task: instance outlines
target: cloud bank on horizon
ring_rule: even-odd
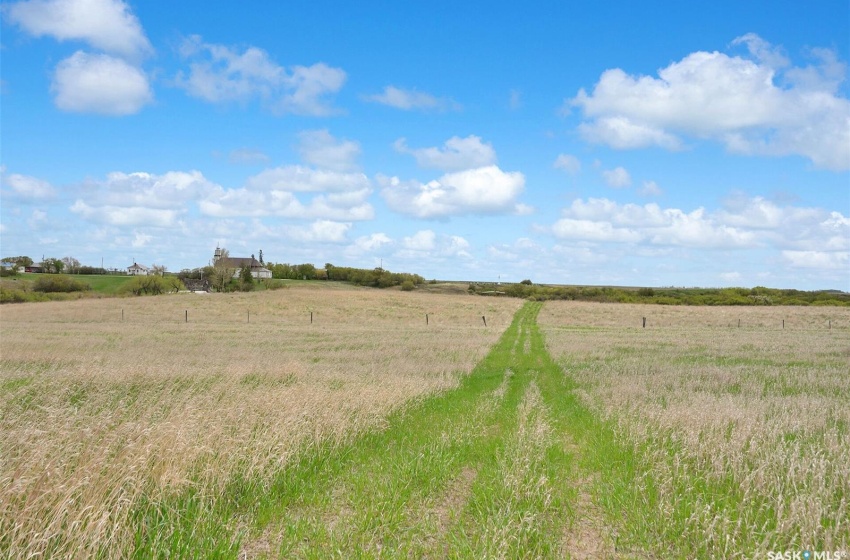
[[[344,11],[284,5],[237,13],[224,4],[186,2],[179,9],[120,0],[25,0],[3,4],[2,149],[0,177],[2,255],[73,256],[82,261],[124,267],[134,261],[167,265],[170,270],[206,265],[216,244],[247,255],[262,249],[269,260],[407,270],[435,278],[665,286],[766,286],[850,290],[850,103],[843,54],[850,48],[848,5],[825,2],[845,18],[812,14],[812,24],[785,38],[782,13],[746,20],[724,38],[685,32],[647,48],[596,39],[586,24],[608,17],[601,12],[546,14],[494,8],[490,33],[458,14],[393,12],[369,26]],[[516,34],[516,16],[538,47],[498,40],[492,33]],[[625,15],[612,25],[634,33],[635,24]],[[598,46],[571,52],[561,40]],[[567,35],[552,22],[575,26]],[[684,21],[666,20],[658,25],[686,25]]]

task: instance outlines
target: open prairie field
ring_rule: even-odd
[[[850,544],[850,309],[829,307],[672,307],[562,302],[536,303],[444,293],[382,291],[312,283],[254,294],[169,296],[31,304],[0,307],[0,555],[8,557],[439,558],[768,558],[768,552],[847,551]]]
[[[554,302],[545,305],[538,318],[552,356],[576,383],[581,402],[610,425],[621,455],[597,458],[602,475],[596,477],[597,502],[611,517],[623,519],[618,535],[624,546],[650,551],[665,557],[720,558],[767,558],[767,552],[844,551],[850,558],[850,309],[830,307],[670,307]]]
[[[252,294],[178,295],[143,298],[86,300],[2,306],[0,319],[0,554],[9,557],[126,557],[137,549],[140,523],[131,519],[143,507],[189,490],[212,495],[237,477],[260,482],[311,447],[337,445],[366,430],[378,428],[390,412],[421,396],[454,387],[482,359],[507,326],[521,304],[518,300],[432,295],[313,284]],[[167,529],[159,537],[168,541]]]

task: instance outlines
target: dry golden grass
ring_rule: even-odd
[[[583,400],[604,417],[616,421],[623,442],[639,450],[649,462],[658,497],[656,527],[667,524],[672,534],[656,536],[662,540],[684,543],[682,550],[730,558],[790,549],[850,550],[850,333],[850,309],[830,307],[700,308],[554,302],[546,304],[538,317],[551,353],[578,382]],[[641,328],[643,316],[647,318],[647,329]]]
[[[386,414],[417,397],[456,386],[460,375],[468,373],[504,331],[521,302],[517,300],[381,291],[315,284],[278,291],[227,295],[180,295],[151,298],[87,300],[4,306],[0,312],[0,551],[9,557],[38,556],[86,557],[100,551],[110,556],[126,556],[133,546],[128,514],[140,499],[152,500],[192,485],[202,492],[219,488],[235,474],[264,479],[309,446],[344,440],[362,431],[380,426]]]

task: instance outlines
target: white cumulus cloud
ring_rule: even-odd
[[[176,225],[181,212],[176,210],[141,207],[114,206],[108,205],[93,207],[81,200],[77,200],[70,208],[71,211],[92,222],[116,226],[135,226],[170,227]]]
[[[55,104],[60,109],[71,112],[92,113],[116,116],[135,114],[154,99],[146,74],[142,70],[120,58],[104,54],[89,54],[82,51],[77,52],[57,65],[53,78],[52,89],[55,95]]]
[[[431,230],[422,230],[417,232],[412,236],[403,238],[403,246],[407,249],[419,251],[428,251],[435,248],[436,240],[436,233]]]
[[[442,147],[433,147],[414,149],[408,148],[405,137],[399,139],[393,144],[397,152],[413,155],[419,166],[425,168],[433,168],[445,171],[453,171],[494,165],[497,160],[495,151],[491,144],[482,142],[481,138],[473,134],[465,138],[455,136],[447,140]]]
[[[162,174],[139,172],[130,173],[118,172],[109,173],[104,180],[91,180],[81,186],[80,195],[69,210],[90,222],[122,227],[127,226],[176,227],[182,217],[189,213],[193,204],[203,197],[217,191],[221,187],[206,179],[200,171],[172,171]]]
[[[639,242],[643,237],[639,232],[626,228],[615,227],[608,222],[563,218],[555,223],[552,227],[552,231],[556,238],[563,239],[584,240],[606,242]]]
[[[354,246],[350,248],[350,252],[354,254],[373,253],[393,243],[392,239],[383,233],[374,233],[367,236],[358,237],[354,242]]]
[[[517,199],[524,189],[525,181],[524,174],[517,172],[505,172],[494,165],[446,174],[428,183],[421,183],[417,181],[402,181],[397,178],[378,177],[382,188],[382,194],[390,208],[398,212],[421,218],[439,218],[455,215],[478,214],[503,214],[518,211]]]
[[[347,140],[338,140],[329,133],[327,129],[317,130],[304,131],[299,134],[300,145],[298,149],[304,162],[314,165],[320,168],[343,172],[358,169],[357,159],[362,151],[358,142]]]
[[[845,66],[837,60],[835,53],[826,49],[815,50],[820,64],[803,68],[793,67],[780,51],[754,34],[747,34],[733,43],[747,46],[749,56],[734,56],[719,52],[694,52],[658,71],[658,77],[629,75],[622,69],[605,70],[590,93],[582,89],[566,105],[581,108],[586,120],[578,129],[587,140],[622,149],[639,148],[655,145],[668,149],[683,148],[683,137],[720,141],[731,152],[755,155],[798,155],[809,158],[816,166],[836,170],[850,169],[850,101],[838,93],[838,85],[845,79]]]
[[[617,149],[633,149],[656,145],[671,150],[679,150],[683,148],[683,143],[678,137],[659,128],[648,124],[638,123],[625,117],[615,116],[613,117],[600,117],[593,121],[582,123],[578,128],[583,137],[590,142],[595,143],[606,144]]]
[[[219,189],[198,203],[202,214],[218,217],[257,217],[272,216],[296,219],[325,219],[358,221],[374,219],[374,209],[366,200],[372,191],[368,190],[342,194],[334,194],[318,195],[304,202],[291,192],[277,190],[267,191],[258,191],[242,188],[240,189]]]
[[[0,168],[0,182],[2,180],[3,192],[11,194],[18,198],[26,200],[42,200],[52,198],[56,192],[52,185],[46,181],[35,177],[18,174],[5,174],[5,167]]]
[[[198,202],[202,213],[210,216],[223,217],[249,216],[254,217],[273,216],[297,219],[321,219],[341,221],[358,221],[374,219],[374,209],[368,200],[372,193],[371,183],[363,173],[349,173],[298,166],[284,166],[264,171],[248,179],[244,187],[235,189],[216,187]]]
[[[277,114],[288,113],[315,116],[327,116],[339,112],[329,100],[329,96],[339,91],[345,83],[347,76],[343,70],[320,62],[309,66],[294,66],[289,69],[279,65],[271,59],[266,51],[256,47],[249,47],[242,51],[221,45],[205,43],[200,36],[195,35],[185,40],[180,50],[182,55],[189,60],[189,73],[179,72],[174,82],[193,96],[212,103],[237,102],[248,102],[258,98],[269,110]]]
[[[583,240],[637,243],[709,248],[725,247],[729,248],[755,246],[757,237],[751,232],[722,223],[706,213],[703,207],[688,213],[675,208],[664,209],[655,204],[640,205],[619,203],[606,199],[591,199],[587,201],[576,199],[564,212],[565,217],[553,225],[553,234],[560,239],[579,239]]]
[[[796,254],[806,255],[810,253],[841,253],[850,250],[850,218],[838,213],[816,208],[780,206],[761,197],[749,197],[738,195],[728,199],[724,208],[711,212],[701,207],[688,212],[677,208],[663,208],[657,204],[623,204],[604,198],[576,199],[563,212],[564,217],[551,226],[550,231],[558,239],[640,244],[650,246],[688,247],[714,249],[745,249],[771,247]]]
[[[782,251],[782,256],[786,263],[795,268],[830,270],[841,270],[845,271],[850,270],[850,252],[801,251],[787,250]]]
[[[68,40],[83,40],[96,49],[134,59],[151,53],[153,49],[136,17],[126,3],[120,0],[29,0],[5,6],[3,11],[9,22],[15,23],[28,33],[36,37],[49,36],[61,41]]]
[[[356,172],[345,172],[323,169],[316,169],[304,166],[294,165],[288,165],[265,170],[260,173],[249,178],[247,182],[248,187],[259,190],[281,190],[295,192],[319,192],[323,191],[338,192],[364,189],[370,187],[370,182],[365,174]]]
[[[104,181],[92,181],[87,184],[87,202],[99,205],[158,208],[183,208],[187,202],[197,199],[219,188],[216,184],[208,180],[201,172],[194,170],[189,172],[171,171],[160,175],[144,172],[136,172],[132,173],[116,172],[109,173]]]
[[[347,239],[347,233],[351,228],[351,224],[332,221],[330,220],[318,220],[304,227],[295,226],[286,226],[282,229],[287,236],[296,241],[308,243],[344,243]]]
[[[472,259],[470,252],[471,245],[465,238],[456,235],[438,234],[431,229],[419,231],[408,237],[402,239],[399,249],[392,255],[396,258],[420,262],[430,260],[437,260],[442,261],[452,258]]]

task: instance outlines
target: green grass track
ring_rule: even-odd
[[[582,558],[631,557],[617,548],[616,535],[597,506],[600,474],[595,462],[602,452],[627,467],[631,458],[613,447],[606,430],[577,401],[570,378],[551,360],[535,321],[541,303],[528,303],[519,311],[499,342],[457,389],[424,399],[391,416],[386,429],[356,438],[353,443],[308,450],[270,484],[257,485],[248,480],[237,480],[212,501],[195,494],[182,495],[172,504],[150,504],[136,512],[137,556],[273,558]]]

